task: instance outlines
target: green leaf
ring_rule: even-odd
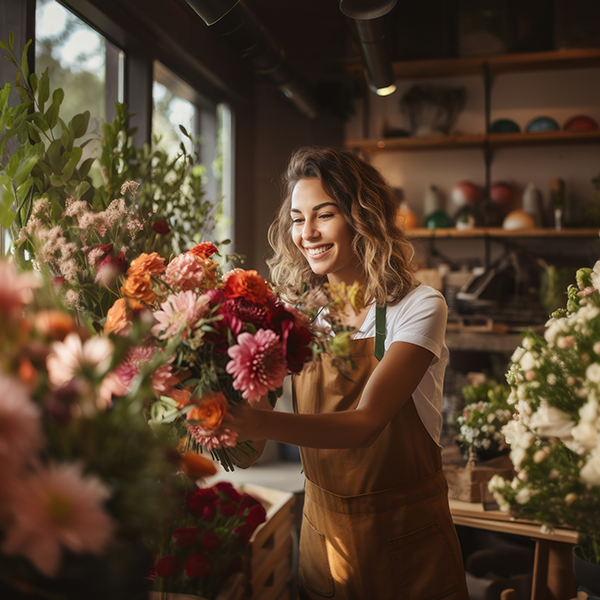
[[[78,170],[79,175],[80,179],[85,179],[87,176],[96,158],[92,157],[87,159],[81,164],[81,165]]]
[[[38,84],[38,103],[39,111],[42,112],[44,111],[44,106],[47,101],[49,97],[49,83],[48,68],[46,68],[40,78]]]
[[[52,129],[57,125],[59,117],[59,113],[60,107],[64,98],[64,92],[61,88],[57,88],[53,93],[52,98],[52,104],[48,109],[45,114],[46,119],[48,122],[50,129]]]
[[[79,138],[86,134],[89,125],[90,115],[90,111],[85,111],[84,113],[75,115],[69,124],[69,128],[73,133],[75,139]]]
[[[29,69],[27,57],[27,52],[33,40],[29,39],[24,46],[21,59],[21,66],[24,76],[25,82],[29,81]]]
[[[21,186],[25,181],[28,177],[31,171],[38,161],[38,157],[32,157],[20,164],[13,178],[14,183],[17,188]]]

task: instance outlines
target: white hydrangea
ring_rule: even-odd
[[[538,435],[549,437],[554,436],[559,438],[564,441],[572,438],[572,430],[575,424],[567,413],[550,405],[545,399],[542,399],[538,408],[530,417],[528,424]]]

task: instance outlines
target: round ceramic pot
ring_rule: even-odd
[[[575,548],[573,551],[573,566],[575,578],[578,587],[578,591],[582,591],[588,594],[588,600],[600,600],[600,565],[588,562],[578,556]]]

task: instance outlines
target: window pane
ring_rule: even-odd
[[[76,114],[89,110],[93,120],[89,130],[107,120],[112,120],[114,113],[114,104],[116,100],[122,101],[120,74],[122,71],[123,53],[100,34],[60,4],[54,0],[36,0],[36,72],[41,75],[47,67],[50,79],[51,91],[59,87],[65,91],[65,97],[61,109],[61,117],[67,123]]]

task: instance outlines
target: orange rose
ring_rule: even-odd
[[[19,360],[18,375],[20,380],[27,385],[33,389],[37,383],[38,379],[37,371],[29,359],[25,357],[21,357]]]
[[[194,421],[200,421],[199,425],[204,429],[214,430],[218,429],[227,412],[227,400],[222,392],[213,392],[205,395],[197,401],[197,405],[191,411],[186,414],[186,419]]]
[[[127,302],[125,298],[119,298],[108,311],[104,328],[104,334],[107,335],[111,333],[114,333],[118,335],[127,332],[130,326],[130,313],[127,308]]]
[[[199,479],[216,474],[217,470],[213,462],[210,460],[193,452],[185,452],[179,459],[181,469],[189,476],[195,479]]]
[[[35,315],[35,327],[39,333],[43,336],[57,341],[61,341],[65,338],[67,334],[75,330],[75,320],[68,314],[54,309],[42,310]]]
[[[264,305],[272,295],[272,293],[264,279],[254,270],[236,270],[227,277],[225,285],[225,293],[228,298],[236,298],[240,297],[260,305]]]
[[[210,242],[204,242],[198,244],[187,252],[195,256],[209,257],[213,254],[218,253],[218,249]]]
[[[178,408],[180,409],[190,404],[192,394],[189,388],[180,389],[176,388],[171,388],[167,395],[178,403]]]
[[[164,258],[159,256],[156,252],[149,254],[143,253],[138,257],[132,261],[128,271],[128,275],[137,274],[147,274],[151,276],[156,276],[161,274],[166,270],[166,266],[164,264]]]
[[[130,273],[121,289],[121,294],[126,297],[150,304],[157,298],[156,294],[152,288],[152,280],[149,272],[142,273],[134,272],[135,273]]]

